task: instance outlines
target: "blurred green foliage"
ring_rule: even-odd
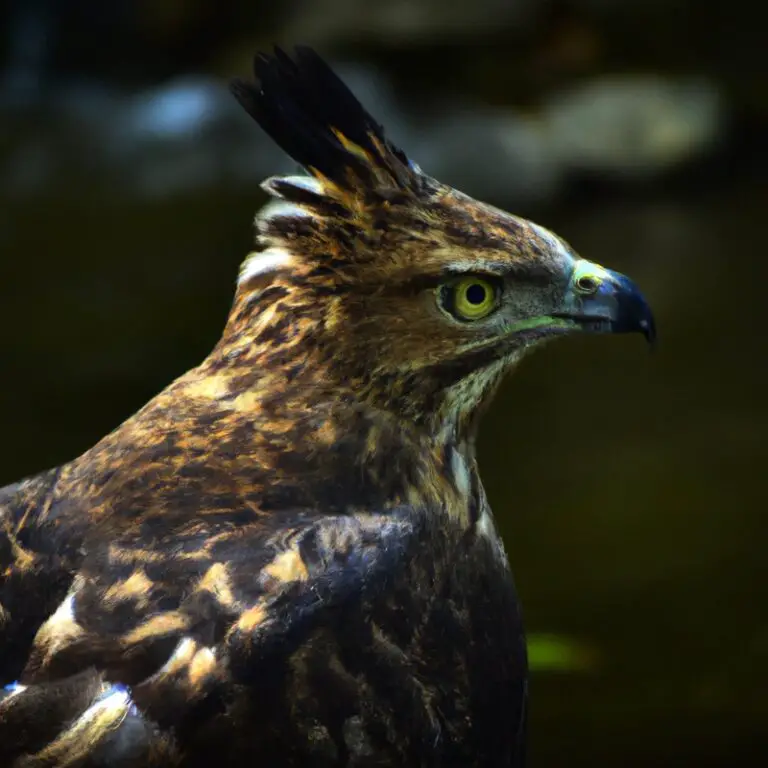
[[[527,642],[529,665],[532,672],[552,672],[575,673],[593,670],[597,663],[597,657],[596,650],[575,639],[552,634],[529,632],[527,638]]]

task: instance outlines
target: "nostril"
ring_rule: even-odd
[[[591,294],[597,291],[601,282],[597,277],[590,275],[581,275],[575,282],[575,286],[578,291],[585,294]]]

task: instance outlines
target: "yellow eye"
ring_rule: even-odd
[[[475,276],[460,278],[445,285],[440,292],[441,301],[444,308],[459,320],[472,321],[482,319],[491,313],[498,306],[499,292],[498,287],[486,279]]]

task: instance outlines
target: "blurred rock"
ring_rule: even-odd
[[[0,98],[5,106],[11,105],[18,108],[23,108],[34,102],[39,96],[44,79],[49,57],[49,36],[51,24],[50,6],[43,0],[17,0],[6,3],[4,24],[0,25],[5,51],[4,69],[0,74]]]
[[[542,111],[544,129],[552,152],[569,168],[632,177],[646,177],[653,176],[693,158],[711,148],[722,135],[724,128],[724,106],[715,87],[704,81],[674,81],[651,77],[604,77],[550,97],[545,101]]]
[[[463,107],[430,110],[439,116],[424,126],[413,146],[408,148],[414,158],[427,173],[472,195],[493,200],[506,205],[537,203],[552,200],[560,190],[563,179],[562,166],[550,150],[544,135],[535,121],[524,117],[509,109],[490,109],[467,104]]]
[[[303,41],[326,45],[354,39],[374,39],[377,43],[390,44],[416,42],[423,44],[448,38],[471,37],[530,22],[535,12],[548,3],[548,0],[472,0],[382,0],[315,0],[310,3],[294,0],[289,5],[290,10],[281,39]]]
[[[231,113],[231,98],[218,82],[192,76],[176,80],[141,94],[131,101],[121,128],[131,138],[140,140],[145,137],[162,141],[169,140],[174,141],[183,140],[206,131],[215,123]]]
[[[227,90],[226,83],[209,78],[188,76],[174,80],[126,100],[120,107],[120,113],[103,135],[110,162],[128,176],[137,191],[154,196],[164,196],[223,183],[250,182],[281,170],[287,171],[293,166],[254,125]]]
[[[471,194],[510,207],[553,201],[562,190],[569,169],[645,180],[706,151],[720,137],[724,121],[722,104],[714,87],[702,82],[669,82],[654,78],[602,78],[547,98],[535,119],[524,115],[512,107],[490,107],[462,100],[460,93],[447,102],[442,97],[416,103],[395,95],[387,78],[378,70],[366,65],[334,62],[338,73],[387,131],[426,172]],[[0,186],[17,196],[33,194],[47,185],[87,181],[98,186],[119,185],[121,192],[156,198],[223,185],[256,187],[267,176],[296,171],[295,164],[252,122],[229,93],[224,80],[190,74],[132,95],[104,86],[83,84],[60,87],[34,115],[24,114],[34,130],[24,128],[0,172]]]
[[[103,86],[73,83],[56,91],[54,96],[19,116],[6,104],[6,119],[2,134],[13,139],[14,151],[5,157],[0,173],[0,189],[13,197],[37,194],[47,186],[84,184],[94,187],[118,185],[122,194],[133,193],[142,197],[162,197],[221,184],[256,184],[270,174],[294,171],[294,164],[259,130],[227,91],[226,82],[203,77],[186,76],[133,95]]]

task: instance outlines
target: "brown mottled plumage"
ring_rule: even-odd
[[[92,449],[66,465],[0,490],[0,685],[0,766],[513,766],[522,762],[526,688],[524,640],[508,564],[477,472],[474,443],[478,415],[504,372],[538,341],[573,331],[640,331],[652,338],[653,322],[643,299],[626,278],[577,258],[565,242],[536,225],[471,199],[425,175],[397,148],[315,53],[299,48],[293,60],[280,51],[256,59],[257,86],[237,82],[232,91],[253,117],[310,175],[270,179],[264,186],[276,199],[258,218],[257,249],[243,266],[231,314],[220,343],[200,366],[188,372]]]

